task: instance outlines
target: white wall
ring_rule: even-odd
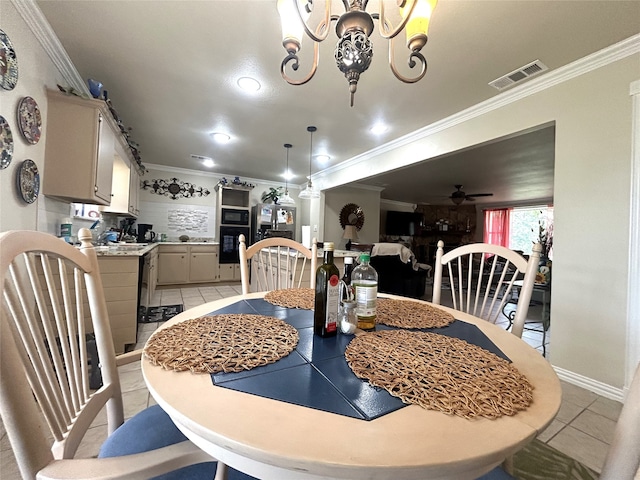
[[[140,211],[137,223],[153,224],[153,230],[158,235],[163,233],[167,234],[169,240],[176,240],[181,234],[186,234],[193,238],[217,239],[218,235],[216,228],[217,221],[216,214],[218,194],[215,188],[219,181],[224,177],[229,181],[233,181],[234,175],[211,172],[201,172],[158,165],[147,165],[148,171],[141,180],[151,182],[156,179],[169,180],[174,177],[183,182],[188,182],[199,188],[209,189],[209,195],[173,199],[169,196],[154,194],[152,189],[141,189],[139,193]],[[208,229],[204,231],[182,231],[178,232],[169,230],[167,226],[168,215],[170,210],[180,210],[205,212],[208,217]],[[241,181],[256,185],[250,192],[250,206],[262,203],[261,198],[263,193],[268,191],[270,187],[279,187],[284,185],[257,179],[241,177]],[[296,240],[301,241],[301,213],[301,206],[304,202],[297,198],[299,191],[296,187],[289,187],[290,196],[296,201],[296,213],[298,217],[296,224]]]
[[[374,243],[378,241],[380,226],[380,189],[368,187],[355,187],[349,186],[330,190],[325,193],[323,237],[317,237],[325,241],[333,241],[338,249],[344,249],[347,241],[342,238],[344,231],[340,225],[339,216],[342,209],[346,204],[353,203],[361,207],[364,214],[364,221],[362,229],[358,233],[358,243]]]
[[[38,167],[41,187],[46,171],[46,166],[44,161],[47,125],[47,111],[46,88],[56,89],[56,83],[65,84],[63,78],[11,2],[2,1],[2,28],[12,41],[18,59],[19,77],[16,87],[12,91],[0,90],[0,113],[8,122],[12,132],[14,143],[13,160],[7,168],[0,171],[0,231],[19,229],[41,230],[57,235],[60,221],[70,215],[70,204],[46,198],[41,194],[33,204],[27,204],[20,198],[16,185],[16,174],[21,163],[27,159],[33,160]],[[24,96],[31,96],[38,104],[43,121],[41,138],[37,144],[31,145],[24,140],[19,130],[16,117],[18,103]]]
[[[369,156],[344,168],[313,180],[322,189],[358,180],[400,164],[431,158],[523,130],[552,122],[556,122],[556,139],[554,197],[554,280],[551,311],[553,321],[551,360],[562,376],[612,397],[621,397],[625,379],[630,196],[632,108],[629,85],[640,77],[640,57],[636,49],[634,54],[566,81],[536,90],[529,95],[465,116],[465,111],[448,127],[435,128],[393,149]]]

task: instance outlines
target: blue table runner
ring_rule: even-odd
[[[385,390],[371,385],[355,376],[345,360],[344,351],[353,336],[339,333],[335,337],[321,338],[313,334],[313,312],[309,310],[290,309],[273,305],[261,299],[240,300],[208,315],[247,313],[272,316],[288,323],[299,331],[299,342],[294,351],[286,357],[274,363],[242,372],[211,374],[213,383],[221,387],[360,419],[371,420],[406,406],[400,399],[391,395]],[[446,327],[420,330],[462,339],[510,361],[489,338],[484,335],[476,326],[456,319],[452,324]],[[382,325],[376,325],[376,330],[396,329]]]

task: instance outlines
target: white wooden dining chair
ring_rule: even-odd
[[[91,232],[82,228],[78,234],[83,245],[78,249],[49,234],[33,231],[10,231],[0,234],[0,284],[2,288],[0,327],[0,413],[23,479],[145,479],[172,472],[163,478],[214,478],[217,466],[214,460],[185,438],[159,406],[150,407],[124,422],[122,393],[117,367],[140,359],[140,350],[116,357],[95,251],[90,243]],[[98,458],[75,458],[77,450],[87,431],[104,407],[109,437],[102,445]],[[96,343],[97,359],[87,347],[87,337]],[[95,373],[99,369],[98,385],[91,384],[90,373]],[[227,468],[218,468],[223,475]]]
[[[609,447],[600,476],[600,480],[632,480],[640,475],[640,363],[637,367],[624,404],[616,424],[612,441]]]
[[[613,435],[613,439],[609,446],[599,478],[601,480],[633,480],[639,478],[640,472],[640,364],[638,364],[624,404],[617,421]],[[502,466],[496,468],[476,480],[517,480],[514,476],[506,472]]]
[[[538,268],[541,246],[536,243],[528,260],[516,252],[505,247],[483,243],[465,245],[444,253],[444,243],[439,241],[435,260],[433,291],[433,303],[440,304],[442,299],[443,283],[445,267],[448,283],[447,288],[450,292],[453,308],[495,323],[502,312],[504,305],[510,300],[515,281],[522,279],[522,285],[519,292],[511,332],[521,338],[528,311],[535,278]]]
[[[269,291],[279,289],[308,287],[315,288],[315,281],[317,262],[317,243],[314,237],[311,249],[293,240],[279,237],[263,239],[247,247],[245,238],[243,234],[239,236],[240,246],[239,251],[242,289],[244,295],[250,292]],[[308,277],[308,282],[304,280]]]

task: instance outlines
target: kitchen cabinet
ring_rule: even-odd
[[[200,283],[215,282],[219,280],[218,245],[214,246],[190,246],[189,269],[189,283]]]
[[[128,211],[132,216],[138,217],[139,213],[139,198],[140,180],[140,176],[137,170],[133,166],[130,170],[129,184],[128,197],[129,200]]]
[[[135,256],[99,256],[98,262],[111,329],[116,354],[124,353],[126,344],[136,344],[138,310],[138,291],[139,257]]]
[[[178,284],[182,284],[187,283],[189,276],[189,263],[187,259],[188,249],[187,245],[159,245],[158,258],[157,285]]]
[[[220,280],[218,259],[219,251],[218,245],[159,245],[158,257],[157,280],[157,285],[163,285],[216,282]]]
[[[220,264],[219,269],[219,280],[224,282],[239,281],[241,280],[240,271],[240,264]]]
[[[112,175],[115,151],[115,133],[119,131],[104,101],[93,99],[87,99],[48,89],[46,144],[45,148],[46,168],[42,191],[44,195],[71,202],[107,205],[111,202]]]
[[[136,343],[137,337],[139,256],[98,256],[98,263],[114,348],[116,354],[124,353],[127,345]],[[89,307],[85,292],[84,296],[85,302],[82,307],[85,313],[85,327],[88,333],[93,332],[89,316]],[[55,318],[50,298],[50,293],[46,289],[43,293],[44,305],[48,310],[49,318]],[[39,276],[44,276],[42,264],[36,261],[36,268]],[[52,263],[50,267],[52,276],[58,276],[57,265]],[[56,294],[61,297],[64,293],[59,289]],[[59,286],[59,280],[54,283]],[[42,279],[40,284],[45,285]]]
[[[132,166],[116,154],[114,158],[112,181],[112,192],[110,205],[100,207],[100,211],[107,212],[136,217],[139,215],[138,199],[139,179],[140,177],[136,168]]]

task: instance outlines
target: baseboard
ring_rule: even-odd
[[[573,372],[554,366],[554,369],[560,379],[572,384],[593,392],[604,397],[624,403],[625,393],[623,389],[619,389]]]

